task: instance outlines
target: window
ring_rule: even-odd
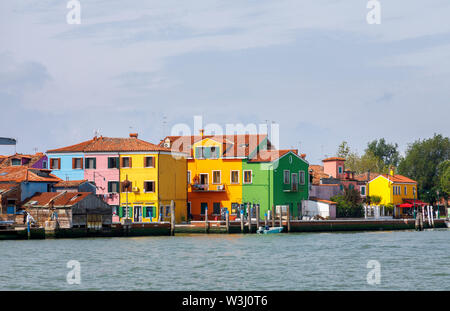
[[[108,181],[108,193],[118,193],[119,191],[119,182],[117,181]]]
[[[130,168],[131,166],[131,158],[129,157],[123,157],[122,159],[122,163],[121,167],[126,168]]]
[[[111,169],[115,168],[119,168],[119,157],[108,157],[108,168]]]
[[[168,217],[170,213],[170,206],[166,206],[165,209],[165,217]]]
[[[290,171],[288,170],[284,170],[284,184],[289,184],[290,182]]]
[[[72,158],[72,169],[80,169],[84,168],[82,166],[82,158]]]
[[[239,171],[235,170],[234,170],[232,171],[231,172],[231,183],[234,184],[239,184]]]
[[[155,166],[155,160],[154,162],[155,158],[152,156],[148,156],[144,158],[144,166],[147,168],[154,168]]]
[[[303,171],[299,171],[299,183],[302,185],[306,184],[305,183],[305,172]]]
[[[45,170],[47,167],[47,161],[43,161],[42,164],[42,166]]]
[[[298,177],[297,173],[293,173],[291,179],[292,181],[291,188],[293,191],[297,191],[298,187]]]
[[[352,184],[350,184],[349,187],[350,190],[353,190],[354,189],[354,185]]]
[[[214,202],[213,205],[213,214],[215,214],[219,215],[220,213],[220,202]]]
[[[96,158],[86,158],[85,161],[85,168],[88,169],[96,169]]]
[[[209,205],[205,202],[201,202],[201,212],[200,210],[201,215],[205,215],[205,211],[207,210],[208,206]]]
[[[201,147],[196,147],[195,149],[196,153],[195,151],[195,157],[198,158],[203,158],[204,154],[203,156],[203,148]]]
[[[187,171],[187,183],[190,184],[191,184],[191,171]]]
[[[155,182],[153,181],[145,181],[144,184],[144,192],[155,192]]]
[[[211,158],[214,159],[218,159],[219,157],[219,148],[217,147],[212,147],[210,148],[211,152],[210,151],[211,155]]]
[[[250,170],[244,170],[244,184],[251,184],[252,182],[252,171]]]
[[[11,165],[14,166],[20,166],[21,164],[21,160],[19,159],[12,159],[11,161]]]
[[[147,218],[153,218],[154,212],[154,206],[145,206],[144,208],[145,210],[144,217]]]
[[[50,159],[50,169],[56,169],[54,170],[59,169],[60,169],[61,165],[61,159],[59,158],[54,158]]]
[[[221,171],[213,171],[213,184],[220,184],[221,182]]]
[[[406,197],[407,193],[407,186],[404,186],[404,194]]]
[[[344,167],[340,166],[338,168],[338,173],[341,174],[342,174],[343,168]]]
[[[366,187],[365,186],[361,186],[360,189],[360,191],[361,195],[365,195],[366,191]]]
[[[208,180],[208,174],[200,174],[200,184],[203,185],[207,185],[209,183]]]

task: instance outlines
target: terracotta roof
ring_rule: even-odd
[[[285,150],[263,150],[259,152],[258,153],[255,158],[253,158],[248,162],[272,162],[277,160],[286,154],[290,152],[292,152],[298,155],[298,150],[296,149],[287,149]]]
[[[397,174],[391,175],[386,174],[382,174],[383,177],[387,178],[392,181],[394,182],[401,183],[417,183],[417,182],[409,178],[402,175]]]
[[[25,165],[30,167],[32,166],[37,162],[44,157],[46,157],[43,153],[39,152],[35,154],[34,155],[16,154],[8,156],[0,156],[0,168],[2,168],[7,167],[12,165],[12,159],[18,159],[22,160],[24,158],[29,159],[29,162]]]
[[[30,181],[37,182],[58,182],[62,180],[49,172],[52,170],[30,168],[23,166],[11,166],[4,168],[0,169],[0,182],[4,181],[5,182],[12,182],[10,181],[17,182]]]
[[[337,204],[336,202],[322,199],[319,199],[314,197],[310,197],[309,200],[320,202],[328,204]]]
[[[345,161],[345,158],[339,157],[328,157],[330,158],[323,159],[322,162],[335,161]]]
[[[0,183],[0,194],[4,194],[9,191],[19,186],[18,185],[17,183]]]
[[[171,149],[178,152],[186,152],[193,156],[193,152],[192,145],[204,139],[208,138],[216,141],[222,143],[223,151],[222,157],[248,157],[256,148],[260,144],[267,138],[267,134],[236,134],[234,135],[225,135],[181,136],[168,136],[160,141],[159,146],[164,146],[165,140],[169,140],[171,145]],[[267,139],[267,149],[271,150],[272,148],[270,141]]]
[[[47,153],[81,152],[122,152],[145,151],[165,151],[169,152],[172,150],[138,139],[136,134],[132,134],[127,138],[114,138],[99,136],[101,137],[94,137],[93,139],[78,144],[57,149],[48,150]]]
[[[54,185],[54,187],[65,188],[70,188],[77,187],[84,183],[88,181],[89,180],[75,180],[67,181],[63,180]]]
[[[88,196],[93,194],[89,192],[67,192],[63,193],[59,192],[45,192],[43,193],[37,193],[33,196],[25,201],[23,205],[26,207],[42,207],[48,205],[53,200],[54,207],[72,206],[81,201],[85,199]]]
[[[309,167],[312,172],[313,179],[312,182],[313,185],[317,185],[320,184],[320,180],[323,178],[328,178],[331,176],[329,175],[324,173],[324,167],[320,165],[310,165]]]
[[[365,174],[359,174],[354,176],[354,180],[355,179],[359,181],[365,182],[367,181],[368,173],[363,173]],[[369,177],[369,181],[373,180],[374,179],[380,175],[382,174],[378,173],[373,173],[371,172]]]

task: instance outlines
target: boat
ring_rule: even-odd
[[[280,233],[283,231],[283,227],[270,227],[266,226],[268,227],[259,227],[259,230],[258,228],[257,233],[261,234],[265,234]]]
[[[445,223],[446,227],[449,228],[450,228],[450,220],[446,220]]]

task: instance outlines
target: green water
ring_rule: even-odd
[[[321,233],[258,235],[183,235],[172,237],[110,238],[18,241],[0,241],[0,290],[450,290],[450,229],[435,229],[422,232],[409,231],[340,233]],[[69,260],[78,260],[81,266],[81,284],[67,284],[66,276],[70,269],[65,266]],[[380,284],[371,285],[367,284],[368,260],[377,260],[380,264]]]

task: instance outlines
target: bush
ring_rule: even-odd
[[[339,217],[347,217],[345,218],[354,217],[363,217],[364,213],[361,197],[359,193],[356,189],[351,189],[345,188],[343,193],[345,194],[331,197],[331,200],[337,203],[336,206],[336,216]]]

